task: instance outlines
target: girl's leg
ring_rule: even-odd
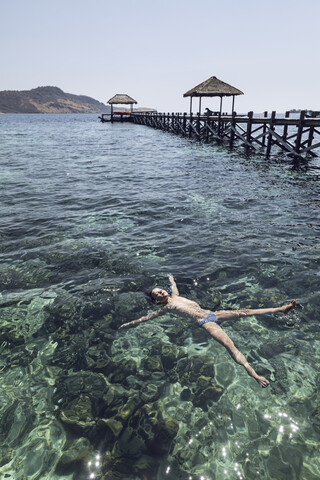
[[[254,315],[260,315],[270,313],[278,313],[276,312],[288,313],[291,309],[295,307],[296,303],[296,300],[291,300],[290,304],[284,306],[272,308],[254,309],[227,310],[214,312],[219,321],[222,322],[226,320],[230,320],[235,319],[242,317]]]
[[[244,356],[235,346],[233,342],[220,326],[213,322],[211,322],[203,325],[202,327],[216,340],[225,347],[235,362],[244,367],[249,375],[255,379],[259,384],[263,388],[269,386],[269,381],[265,378],[257,374],[253,368],[249,364],[247,360]]]

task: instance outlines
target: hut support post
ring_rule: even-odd
[[[220,96],[220,108],[218,122],[218,136],[220,137],[222,134],[221,129],[222,123],[221,123],[222,107],[222,96]]]

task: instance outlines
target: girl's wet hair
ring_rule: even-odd
[[[152,301],[150,302],[155,303],[155,301],[152,295],[152,290],[147,290],[144,292],[144,296],[145,296],[147,300]]]
[[[152,294],[152,290],[149,290],[145,292],[145,297],[146,295],[147,300],[151,301],[154,305],[155,304],[157,303],[155,299],[153,298]]]

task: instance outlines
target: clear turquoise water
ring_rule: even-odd
[[[1,115],[0,120],[1,243],[0,350],[0,478],[15,479],[84,479],[88,478],[163,479],[239,479],[314,480],[320,478],[319,436],[320,432],[319,366],[320,362],[319,321],[319,205],[319,159],[298,168],[282,160],[240,156],[213,145],[206,145],[140,126],[99,123],[96,115]],[[151,310],[142,292],[156,284],[168,288],[167,273],[173,272],[181,294],[198,301],[206,309],[275,306],[296,297],[301,307],[288,316],[249,317],[225,326],[226,331],[256,369],[271,380],[270,388],[263,390],[229,357],[226,351],[191,323],[166,316],[126,331],[117,331],[118,326]],[[211,377],[223,394],[211,399]]]

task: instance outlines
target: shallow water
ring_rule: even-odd
[[[99,123],[95,115],[1,115],[0,120],[1,247],[0,416],[0,470],[2,478],[67,480],[94,478],[119,479],[239,479],[314,480],[320,477],[319,439],[320,429],[319,379],[320,349],[318,319],[320,278],[319,159],[299,167],[279,158],[247,157],[217,146],[201,144],[142,126]],[[286,317],[271,315],[245,318],[223,327],[257,371],[272,381],[269,389],[262,389],[228,355],[225,350],[189,321],[167,316],[124,331],[116,327],[151,310],[142,293],[154,285],[168,287],[167,273],[173,272],[181,294],[198,301],[204,308],[227,309],[276,306],[296,297],[300,307]]]

